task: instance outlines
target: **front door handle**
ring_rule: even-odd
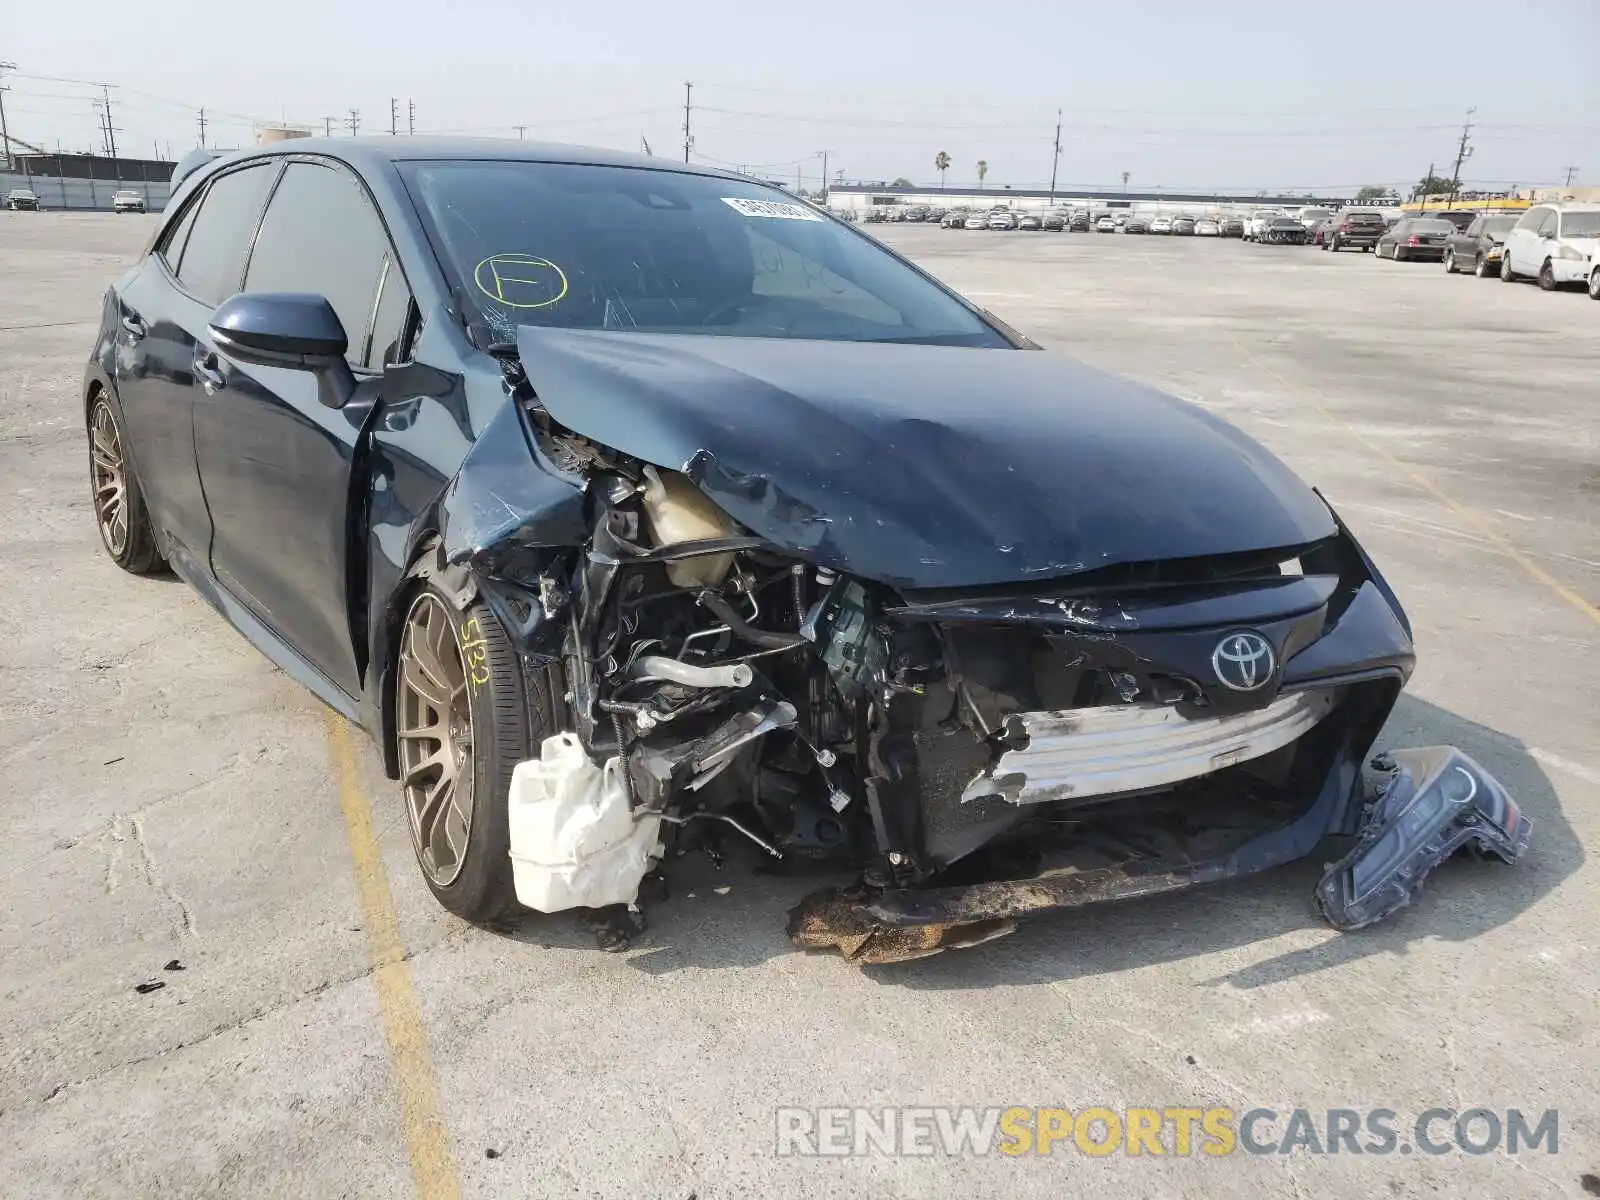
[[[135,342],[143,338],[147,332],[147,328],[142,318],[136,313],[129,311],[122,314],[120,322],[123,329],[131,342]]]
[[[214,352],[198,351],[193,362],[193,372],[208,395],[213,395],[227,384],[219,368],[217,356]]]

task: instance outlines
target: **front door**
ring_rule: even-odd
[[[347,406],[333,410],[319,402],[317,377],[307,370],[239,364],[219,354],[203,365],[195,396],[195,439],[200,473],[212,520],[211,567],[218,580],[317,671],[348,697],[361,694],[361,662],[356,645],[351,551],[359,509],[351,502],[356,452],[382,387],[381,356],[395,334],[381,333],[372,351],[374,320],[410,304],[402,274],[393,266],[388,238],[360,183],[343,167],[298,158],[288,165],[268,204],[245,274],[244,292],[302,292],[327,297],[349,338],[348,359],[358,378],[357,390]]]

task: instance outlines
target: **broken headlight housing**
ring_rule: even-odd
[[[1532,825],[1496,779],[1470,757],[1453,747],[1430,747],[1396,751],[1379,757],[1374,765],[1389,774],[1364,812],[1359,845],[1325,873],[1315,892],[1318,907],[1329,923],[1342,930],[1356,929],[1382,919],[1406,904],[1433,868],[1465,846],[1514,863],[1528,847]]]

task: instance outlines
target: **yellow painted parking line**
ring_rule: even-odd
[[[1311,391],[1296,384],[1252,354],[1233,334],[1229,338],[1244,359],[1291,391],[1303,397],[1330,421],[1343,428],[1345,432],[1399,471],[1515,561],[1527,574],[1595,623],[1600,625],[1600,610],[1547,572],[1525,552],[1485,518],[1454,499],[1417,469],[1399,458],[1382,445],[1362,433],[1349,422],[1324,405]]]
[[[330,711],[326,715],[327,742],[335,773],[368,941],[381,1019],[391,1055],[415,1191],[424,1200],[455,1200],[460,1194],[460,1184],[442,1120],[438,1087],[417,1000],[398,927],[398,920],[373,824],[372,807],[359,782],[356,755],[347,722]]]

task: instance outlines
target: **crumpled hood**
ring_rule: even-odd
[[[1113,564],[1303,545],[1336,532],[1323,502],[1266,449],[1224,422],[1174,397],[1047,352],[521,327],[517,343],[525,372],[550,416],[573,431],[651,463],[683,471],[745,528],[823,565],[907,588],[977,586],[1067,575]]]

